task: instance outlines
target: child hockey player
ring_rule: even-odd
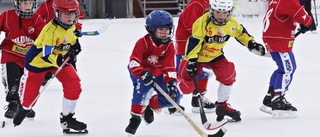
[[[53,8],[56,16],[52,21],[45,25],[40,34],[28,52],[25,57],[25,70],[21,79],[20,88],[22,106],[19,107],[18,111],[14,117],[13,123],[16,126],[21,124],[27,114],[35,104],[39,95],[39,90],[45,74],[49,72],[55,73],[58,69],[60,70],[56,77],[62,84],[64,93],[63,98],[63,109],[60,115],[60,122],[64,132],[67,133],[75,133],[69,130],[74,130],[78,133],[87,133],[87,126],[85,123],[77,121],[74,117],[75,111],[80,94],[82,90],[80,84],[80,79],[72,65],[69,65],[74,61],[73,59],[75,54],[74,49],[80,46],[77,38],[73,33],[79,14],[79,4],[77,0],[53,0]]]
[[[235,81],[236,73],[235,68],[233,63],[228,61],[224,55],[223,48],[230,37],[234,37],[251,51],[261,56],[265,55],[265,48],[260,44],[255,42],[253,37],[249,35],[244,27],[236,21],[234,17],[232,17],[233,4],[233,0],[209,0],[210,4],[211,10],[196,20],[192,28],[192,36],[188,38],[184,59],[181,61],[178,73],[180,83],[179,86],[181,90],[184,94],[190,94],[195,90],[193,79],[198,77],[202,71],[201,67],[210,67],[216,76],[216,80],[220,82],[218,90],[218,98],[215,104],[216,106],[217,121],[223,120],[224,116],[228,116],[232,118],[233,121],[240,121],[240,111],[231,108],[227,102],[231,93],[232,86]]]
[[[52,5],[53,1],[54,0],[47,0],[41,4],[36,13],[40,15],[47,23],[51,21],[51,20],[55,18],[55,17]],[[76,24],[76,31],[75,29],[74,34],[78,37],[82,37],[82,33],[81,32],[82,28],[82,24],[84,17],[82,10],[80,8],[79,12],[80,10],[79,18]],[[48,80],[52,78],[52,73],[48,72],[45,76],[45,78],[42,84],[44,87],[48,81]],[[81,47],[78,48],[80,49],[75,49],[76,55],[78,55],[81,51]],[[75,59],[74,63],[72,63],[73,66],[76,70],[76,64],[77,58],[75,55]]]
[[[24,68],[24,58],[27,52],[33,44],[35,40],[40,33],[45,23],[42,18],[38,15],[34,13],[36,8],[37,0],[23,0],[25,1],[18,0],[14,0],[14,10],[10,10],[3,12],[0,16],[0,33],[1,31],[5,32],[5,37],[1,44],[2,45],[1,56],[2,77],[3,83],[5,89],[6,101],[10,104],[5,108],[7,109],[4,115],[6,118],[13,119],[14,115],[15,114],[20,103],[18,90],[19,90],[20,79],[23,74]],[[32,109],[31,111],[25,116],[28,118],[35,118],[35,113]]]
[[[260,108],[261,111],[269,113],[274,117],[278,118],[283,116],[286,117],[296,117],[297,108],[290,103],[286,100],[285,96],[293,79],[293,75],[296,69],[296,64],[294,55],[292,51],[293,46],[295,38],[294,34],[296,27],[296,22],[297,22],[304,26],[304,32],[308,30],[312,22],[312,17],[310,17],[304,9],[304,7],[300,5],[298,0],[286,1],[276,0],[272,0],[274,1],[269,1],[267,13],[264,18],[263,40],[269,51],[272,58],[275,62],[278,68],[272,73],[269,83],[269,87],[267,95],[264,97],[263,104]]]
[[[186,7],[180,15],[178,21],[178,23],[175,38],[176,36],[176,67],[177,73],[179,69],[179,65],[182,59],[185,52],[185,49],[188,38],[192,35],[192,26],[195,21],[204,14],[210,10],[210,7],[209,0],[190,0],[186,6]],[[202,97],[202,101],[205,112],[214,112],[215,104],[208,99],[204,95],[206,92],[209,75],[208,73],[204,72],[202,72],[198,78],[199,89]],[[193,96],[191,102],[192,107],[192,112],[197,113],[199,113],[199,106],[197,96],[195,91],[193,91]],[[176,110],[176,108],[169,108],[169,113],[174,113]]]
[[[151,124],[154,120],[154,116],[153,111],[161,111],[161,108],[168,107],[172,107],[172,105],[160,92],[153,88],[153,84],[155,83],[159,84],[164,91],[169,94],[169,95],[175,102],[179,103],[180,99],[180,93],[177,88],[176,83],[176,75],[174,59],[175,54],[174,45],[171,39],[173,36],[173,19],[170,13],[162,10],[155,10],[148,15],[146,19],[146,29],[149,33],[137,41],[130,57],[130,61],[128,67],[131,79],[133,83],[134,88],[132,101],[131,108],[131,118],[129,124],[125,130],[125,131],[130,134],[134,135],[141,122],[142,117],[147,124]],[[158,94],[153,95],[154,89]]]

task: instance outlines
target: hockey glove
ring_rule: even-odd
[[[69,57],[69,59],[67,63],[65,64],[68,65],[69,65],[73,63],[75,59],[75,51],[73,49],[69,49],[69,51],[63,56],[64,55],[59,55],[57,59],[57,65],[60,66],[62,65],[65,60]]]
[[[265,54],[265,49],[263,45],[255,42],[256,41],[251,40],[250,42],[249,40],[248,47],[249,51],[250,51],[255,54],[260,56],[264,56]]]
[[[82,33],[81,30],[76,29],[73,33],[74,33],[74,35],[78,37],[82,37]]]
[[[77,38],[76,44],[72,46],[71,46],[75,53],[75,55],[77,55],[82,51],[81,46],[78,39]]]
[[[301,31],[302,35],[303,34],[310,30],[311,29],[311,25],[307,27],[301,24],[300,25],[300,29],[299,27],[298,31]]]
[[[196,76],[197,74],[197,58],[193,58],[195,59],[189,59],[187,68],[186,69],[186,70],[190,77]]]
[[[177,88],[176,82],[173,80],[169,81],[169,83],[167,85],[168,89],[168,93],[171,98],[171,99],[175,101],[177,96],[178,89]]]
[[[149,70],[145,70],[145,71],[141,73],[140,77],[143,81],[145,86],[149,86],[153,84],[155,82],[155,78],[151,73]]]

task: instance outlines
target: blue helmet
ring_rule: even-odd
[[[146,21],[146,29],[156,44],[158,44],[158,45],[170,42],[172,37],[173,37],[173,30],[174,26],[173,23],[173,19],[171,15],[171,14],[166,11],[162,10],[154,10],[147,16]],[[164,39],[157,38],[155,37],[155,33],[157,28],[167,28],[170,30],[169,37],[168,37]]]

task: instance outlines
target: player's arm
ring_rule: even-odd
[[[237,28],[235,34],[236,32],[236,37],[235,37],[238,42],[245,46],[253,53],[258,55],[263,56],[265,55],[265,48],[262,44],[258,43],[254,40],[254,37],[250,35],[244,26],[239,24],[239,26]]]
[[[36,14],[40,15],[43,19],[44,20],[47,22],[50,22],[48,21],[47,20],[48,16],[47,18],[47,11],[48,13],[46,3],[47,2],[43,2],[38,9],[37,8]]]
[[[143,39],[139,39],[136,43],[134,48],[130,57],[129,64],[129,68],[132,73],[135,77],[140,78],[142,72],[146,70],[145,69],[141,64],[142,64],[143,57],[142,57],[146,50],[146,44]]]
[[[204,28],[203,30],[203,25],[207,24],[206,23],[206,18],[203,18],[206,16],[203,16],[199,18],[194,22],[192,29],[192,36],[191,36],[188,38],[185,50],[185,55],[184,59],[187,60],[191,59],[198,58],[198,53],[200,52],[202,45],[203,40],[204,42],[204,36],[205,36],[207,32]]]
[[[176,75],[175,61],[174,63],[175,57],[175,51],[173,43],[171,42],[168,46],[168,47],[165,53],[163,62],[162,63],[163,72],[164,74],[163,73],[164,78],[164,82],[167,83],[172,80],[176,82],[177,74]]]

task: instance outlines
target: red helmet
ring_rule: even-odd
[[[52,3],[53,11],[55,14],[56,19],[59,21],[60,25],[64,26],[62,27],[70,28],[73,24],[71,25],[62,23],[60,20],[60,14],[58,13],[76,13],[76,18],[74,22],[75,23],[76,23],[79,17],[79,2],[76,0],[53,0],[53,5]]]

